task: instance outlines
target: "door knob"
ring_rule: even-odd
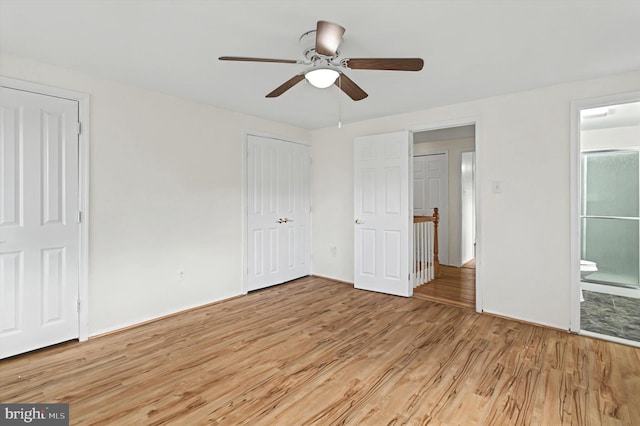
[[[275,222],[280,223],[284,223],[285,221],[284,219],[280,218]]]
[[[284,218],[284,222],[286,223],[290,222],[294,222],[294,220],[292,219]]]
[[[364,221],[360,220],[361,219],[356,219],[355,222],[355,224],[364,224]]]

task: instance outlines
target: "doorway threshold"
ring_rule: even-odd
[[[581,336],[585,336],[621,344],[638,348],[640,348],[640,342],[608,335],[598,333],[585,330],[581,330],[578,334]]]

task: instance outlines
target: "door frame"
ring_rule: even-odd
[[[475,192],[475,165],[476,161],[475,152],[476,151],[464,150],[460,152],[460,164],[462,164],[462,160],[465,153],[473,153],[473,163],[472,178],[474,183],[473,188],[472,200],[473,206],[474,214],[477,214],[476,207],[476,198],[477,194]],[[463,224],[464,220],[463,215],[461,210],[460,221],[460,254],[459,252],[461,266],[464,265],[463,256],[463,246],[462,242],[463,238]],[[463,203],[463,198],[462,191],[461,189],[460,196],[460,202],[461,208]],[[474,259],[475,257],[475,228],[472,233],[474,236]],[[461,186],[462,188],[462,175],[461,170],[459,170],[460,174]],[[477,225],[475,222],[473,226]]]
[[[413,132],[418,132],[450,128],[468,125],[475,125],[475,142],[476,164],[475,185],[474,189],[476,194],[476,275],[476,304],[476,312],[480,313],[483,312],[483,299],[484,279],[482,274],[483,266],[483,257],[482,253],[483,239],[481,215],[482,211],[482,201],[480,196],[480,190],[484,182],[483,174],[484,154],[482,142],[482,120],[480,115],[470,115],[446,120],[428,121],[422,124],[413,125],[407,129]]]
[[[580,320],[580,222],[579,216],[580,212],[580,185],[581,181],[580,170],[581,139],[580,120],[580,111],[584,109],[603,107],[611,105],[640,101],[640,91],[634,91],[599,97],[575,100],[571,102],[570,154],[570,271],[570,314],[569,331],[578,334],[586,334],[590,333],[581,331]],[[618,342],[614,336],[598,335],[599,338]]]
[[[309,223],[310,229],[310,240],[308,244],[312,248],[313,229],[312,225],[313,221],[313,200],[312,196],[313,178],[313,174],[312,147],[310,143],[292,138],[287,138],[258,130],[248,129],[244,129],[242,133],[243,142],[242,151],[242,167],[241,171],[242,177],[242,193],[241,206],[242,228],[241,258],[242,258],[240,275],[241,277],[241,291],[243,295],[248,294],[249,271],[248,254],[249,247],[248,216],[248,203],[247,198],[249,194],[248,189],[249,182],[248,177],[248,142],[249,136],[268,138],[290,143],[295,143],[309,147],[311,163],[309,177],[310,193],[309,191],[310,203]],[[313,256],[311,251],[309,254],[310,271],[313,272]]]
[[[90,94],[79,92],[38,83],[0,76],[0,86],[43,95],[67,99],[79,102],[78,118],[81,125],[81,130],[79,136],[79,161],[78,165],[79,187],[79,206],[81,217],[79,233],[79,249],[78,328],[79,341],[88,341],[89,333],[89,236],[90,205],[89,201],[90,189]]]

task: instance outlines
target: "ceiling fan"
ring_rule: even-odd
[[[345,28],[337,24],[326,21],[318,21],[316,29],[305,33],[299,38],[303,49],[304,60],[296,60],[227,56],[221,56],[218,60],[227,61],[260,62],[298,64],[307,65],[307,69],[291,78],[271,92],[265,96],[270,99],[279,96],[306,78],[315,88],[326,88],[334,84],[355,101],[362,100],[369,95],[340,70],[342,69],[388,70],[395,71],[418,71],[422,69],[424,61],[420,58],[347,58],[339,59],[340,55],[338,48],[342,40]]]

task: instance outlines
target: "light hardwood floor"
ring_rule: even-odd
[[[150,425],[246,424],[255,425],[347,424],[352,425],[422,424],[437,425],[543,425],[581,424],[640,425],[640,349],[619,345],[498,318],[432,302],[356,290],[352,286],[319,278],[307,278],[80,343],[72,342],[0,362],[0,401],[5,402],[70,402],[71,424]]]
[[[475,309],[476,300],[475,283],[475,269],[465,267],[461,268],[443,265],[440,265],[440,276],[425,284],[420,285],[414,289],[414,297],[429,301],[433,301],[466,308]]]

